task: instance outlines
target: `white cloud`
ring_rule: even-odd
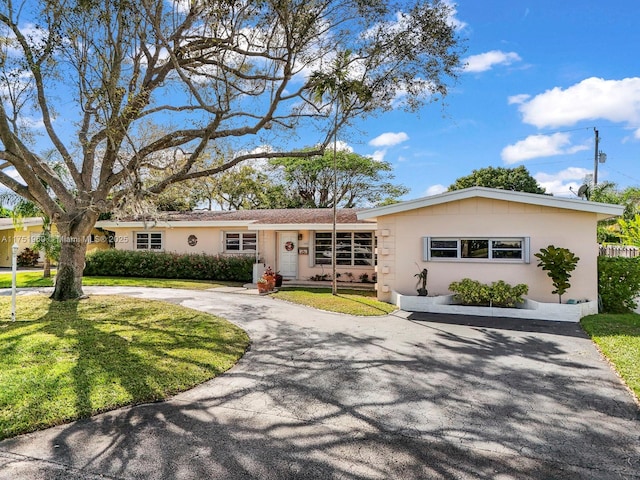
[[[14,167],[10,167],[2,171],[10,177],[22,184],[24,184],[24,181],[21,176]]]
[[[556,173],[552,173],[538,172],[532,176],[537,180],[541,187],[545,188],[546,192],[559,196],[575,197],[575,194],[583,183],[586,176],[591,174],[593,171],[579,167],[571,167]]]
[[[522,60],[521,58],[516,52],[505,52],[498,50],[495,50],[484,53],[470,56],[463,60],[465,72],[483,72],[488,70],[497,65],[510,65],[514,62]]]
[[[440,194],[446,192],[449,188],[441,184],[431,185],[426,191],[424,195],[429,196]]]
[[[351,153],[353,153],[354,149],[347,142],[338,139],[336,143],[336,150]],[[327,145],[326,150],[326,152],[332,152],[334,147],[334,146],[333,142],[331,142]]]
[[[533,135],[512,145],[509,145],[502,150],[501,157],[506,164],[511,164],[530,159],[550,156],[572,154],[588,149],[588,145],[571,145],[570,135],[567,133],[557,133],[550,135]]]
[[[518,94],[520,95],[516,95],[508,97],[508,103],[509,105],[514,104],[521,104],[531,98],[531,95],[525,94]]]
[[[385,156],[387,152],[386,148],[381,150],[377,150],[371,155],[369,156],[374,160],[380,162],[384,161]]]
[[[636,77],[619,80],[607,80],[591,77],[565,89],[557,87],[536,96],[527,101],[520,102],[519,110],[523,117],[524,122],[540,128],[549,127],[554,128],[574,125],[580,121],[602,119],[621,123],[636,124],[640,123],[640,78]]]
[[[446,5],[449,10],[448,21],[450,25],[459,30],[464,29],[467,25],[467,23],[462,21],[456,17],[457,11],[456,5],[453,0],[444,0],[442,3]]]
[[[392,132],[388,132],[380,135],[369,141],[369,145],[376,147],[387,147],[396,145],[406,141],[410,138],[405,132],[400,132],[396,133]]]

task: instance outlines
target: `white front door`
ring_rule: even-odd
[[[298,270],[298,232],[278,232],[278,265],[277,270],[284,278],[297,278]]]

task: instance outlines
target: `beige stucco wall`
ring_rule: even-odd
[[[462,200],[390,215],[378,217],[378,282],[377,286],[379,299],[389,301],[391,289],[403,294],[416,294],[416,279],[414,275],[424,268],[428,269],[428,295],[448,294],[448,284],[466,277],[486,283],[503,280],[510,284],[526,283],[529,287],[528,297],[536,301],[553,302],[558,300],[557,295],[551,295],[552,286],[551,279],[537,266],[537,258],[533,255],[550,244],[567,248],[581,258],[570,280],[571,287],[562,299],[584,299],[595,300],[597,296],[597,265],[596,214],[503,201],[476,198]],[[471,262],[462,260],[452,261],[441,260],[423,261],[422,238],[427,237],[530,237],[530,263],[501,263],[478,260]]]
[[[163,232],[163,250],[168,252],[183,253],[204,253],[212,255],[220,254],[224,254],[224,232],[245,232],[250,231],[245,227],[233,227],[229,228],[209,227],[174,227],[170,228],[160,227],[156,227],[148,229],[127,227],[123,228],[119,227],[108,227],[107,229],[114,232],[114,240],[115,248],[122,250],[135,250],[135,236],[137,232]],[[193,246],[189,245],[188,239],[191,234],[197,236],[197,244]],[[259,245],[263,239],[263,235],[260,231],[258,238]]]
[[[0,267],[12,267],[12,247],[15,241],[19,248],[18,253],[19,254],[27,247],[31,248],[34,239],[42,232],[42,226],[31,226],[29,227],[14,229],[9,229],[0,231]]]
[[[278,269],[277,247],[278,237],[278,231],[272,230],[250,230],[246,227],[202,227],[196,226],[167,228],[158,226],[148,230],[142,228],[120,227],[110,227],[106,228],[114,233],[115,248],[123,250],[135,250],[135,233],[142,231],[163,231],[164,251],[180,253],[204,253],[212,255],[221,254],[237,255],[239,252],[224,252],[224,232],[242,232],[257,231],[258,249],[257,259],[276,270]],[[293,232],[302,236],[297,242],[296,249],[306,248],[309,254],[298,254],[298,279],[306,280],[316,275],[325,273],[331,274],[331,265],[315,266],[310,265],[312,258],[312,250],[310,245],[313,241],[313,231],[300,229],[296,230],[286,229],[285,232]],[[374,273],[374,267],[360,267],[338,266],[337,271],[342,274],[340,280],[349,281],[346,272],[352,272],[354,281],[358,282],[361,274],[366,273],[371,277]],[[190,235],[196,235],[198,239],[197,245],[190,246],[187,240]]]

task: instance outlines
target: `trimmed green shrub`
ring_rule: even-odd
[[[489,305],[499,307],[512,307],[524,301],[523,296],[528,293],[528,287],[525,283],[512,286],[501,280],[490,285],[479,282],[468,278],[465,278],[459,282],[452,282],[449,286],[449,290],[455,293],[455,299],[464,305],[478,305],[485,306]]]
[[[512,307],[524,301],[523,296],[528,293],[528,286],[525,284],[519,284],[512,286],[501,280],[493,283],[490,288],[491,292],[491,300],[493,305],[496,306]]]
[[[252,280],[252,267],[255,260],[253,256],[226,256],[199,254],[181,254],[162,252],[140,251],[128,251],[112,249],[94,251],[87,255],[84,274],[88,276],[111,276],[208,280],[248,282]]]
[[[598,261],[599,292],[602,303],[603,312],[612,313],[625,313],[633,310],[638,306],[635,300],[640,294],[640,257],[631,258],[618,257],[614,258],[599,256]]]

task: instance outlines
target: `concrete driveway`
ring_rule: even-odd
[[[161,298],[226,317],[247,330],[253,341],[252,348],[234,368],[220,377],[165,402],[121,409],[86,420],[0,442],[0,479],[358,479],[640,479],[640,415],[634,400],[576,324],[400,314],[373,318],[363,318],[320,312],[268,298],[232,293],[147,289],[89,288],[92,293],[125,293],[147,298]]]

